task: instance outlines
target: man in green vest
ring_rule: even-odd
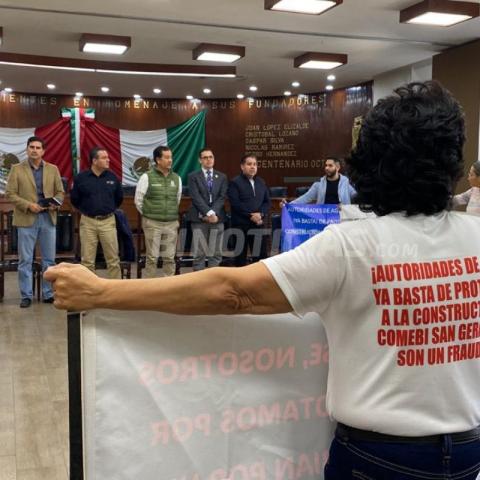
[[[171,170],[173,160],[170,148],[166,146],[158,146],[153,152],[154,168],[142,175],[137,184],[135,196],[135,204],[142,217],[142,226],[145,238],[146,252],[145,278],[152,278],[156,276],[158,257],[162,257],[162,270],[163,276],[171,276],[175,274],[175,256],[179,223],[178,218],[179,205],[182,191],[182,182],[180,177]]]

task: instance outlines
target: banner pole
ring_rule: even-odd
[[[68,340],[68,372],[69,394],[69,425],[70,455],[70,480],[84,480],[83,455],[83,436],[82,413],[82,386],[81,363],[81,315],[78,311],[74,313],[68,313],[67,318]]]

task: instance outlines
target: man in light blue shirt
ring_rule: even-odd
[[[339,173],[340,167],[340,161],[333,157],[328,157],[325,162],[324,170],[326,174],[320,180],[314,183],[306,193],[295,199],[289,203],[300,204],[306,204],[310,203],[321,204],[352,204],[352,199],[356,192],[350,183],[347,177]],[[283,200],[282,204],[286,204]]]

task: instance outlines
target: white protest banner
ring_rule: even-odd
[[[79,327],[81,361],[83,437],[81,461],[72,461],[71,480],[321,480],[334,430],[325,408],[328,361],[328,348],[323,328],[317,315],[313,314],[300,318],[290,314],[265,316],[179,316],[147,312],[95,311],[69,321],[69,330]],[[78,455],[78,419],[75,407],[71,411],[72,455]],[[70,359],[75,363],[74,335],[69,332]],[[71,385],[80,378],[71,374]]]

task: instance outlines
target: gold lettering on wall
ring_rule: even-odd
[[[71,101],[72,107],[87,108],[101,108],[135,110],[140,109],[145,110],[156,109],[195,112],[207,108],[213,111],[220,110],[232,110],[236,109],[246,102],[248,109],[295,109],[309,107],[321,108],[325,103],[326,94],[317,94],[313,95],[300,95],[288,98],[250,98],[244,101],[228,100],[221,100],[203,101],[198,99],[194,101],[186,101],[167,100],[159,102],[153,99],[143,100],[117,99],[74,97]],[[67,104],[64,97],[8,93],[2,92],[0,96],[0,102],[7,103],[19,103],[26,106],[39,105],[47,105],[51,106]]]
[[[59,105],[76,107],[81,108],[107,108],[113,110],[118,110],[122,109],[129,110],[139,109],[144,110],[164,110],[191,111],[195,112],[207,107],[206,103],[199,100],[194,102],[186,101],[167,100],[160,102],[156,100],[148,100],[112,99],[80,97],[75,97],[70,101],[66,97],[62,97],[28,94],[21,94],[0,92],[0,103],[17,103],[23,106],[28,107],[36,105],[47,106],[55,106]],[[214,108],[226,108],[231,109],[236,107],[236,101],[228,101],[223,106],[223,102],[211,102],[214,103],[222,103],[222,107],[211,107]]]
[[[320,108],[325,104],[326,94],[319,94],[315,95],[299,95],[295,97],[283,98],[272,98],[274,99],[266,98],[265,99],[259,98],[248,98],[248,109],[275,109],[282,108],[286,109],[299,108],[311,106],[315,106],[316,108]]]
[[[295,142],[301,133],[301,132],[310,128],[310,122],[300,122],[297,123],[248,124],[245,128],[245,151],[253,154],[257,157],[260,168],[310,168],[310,160],[298,160],[297,147]],[[275,162],[263,159],[277,159]]]

